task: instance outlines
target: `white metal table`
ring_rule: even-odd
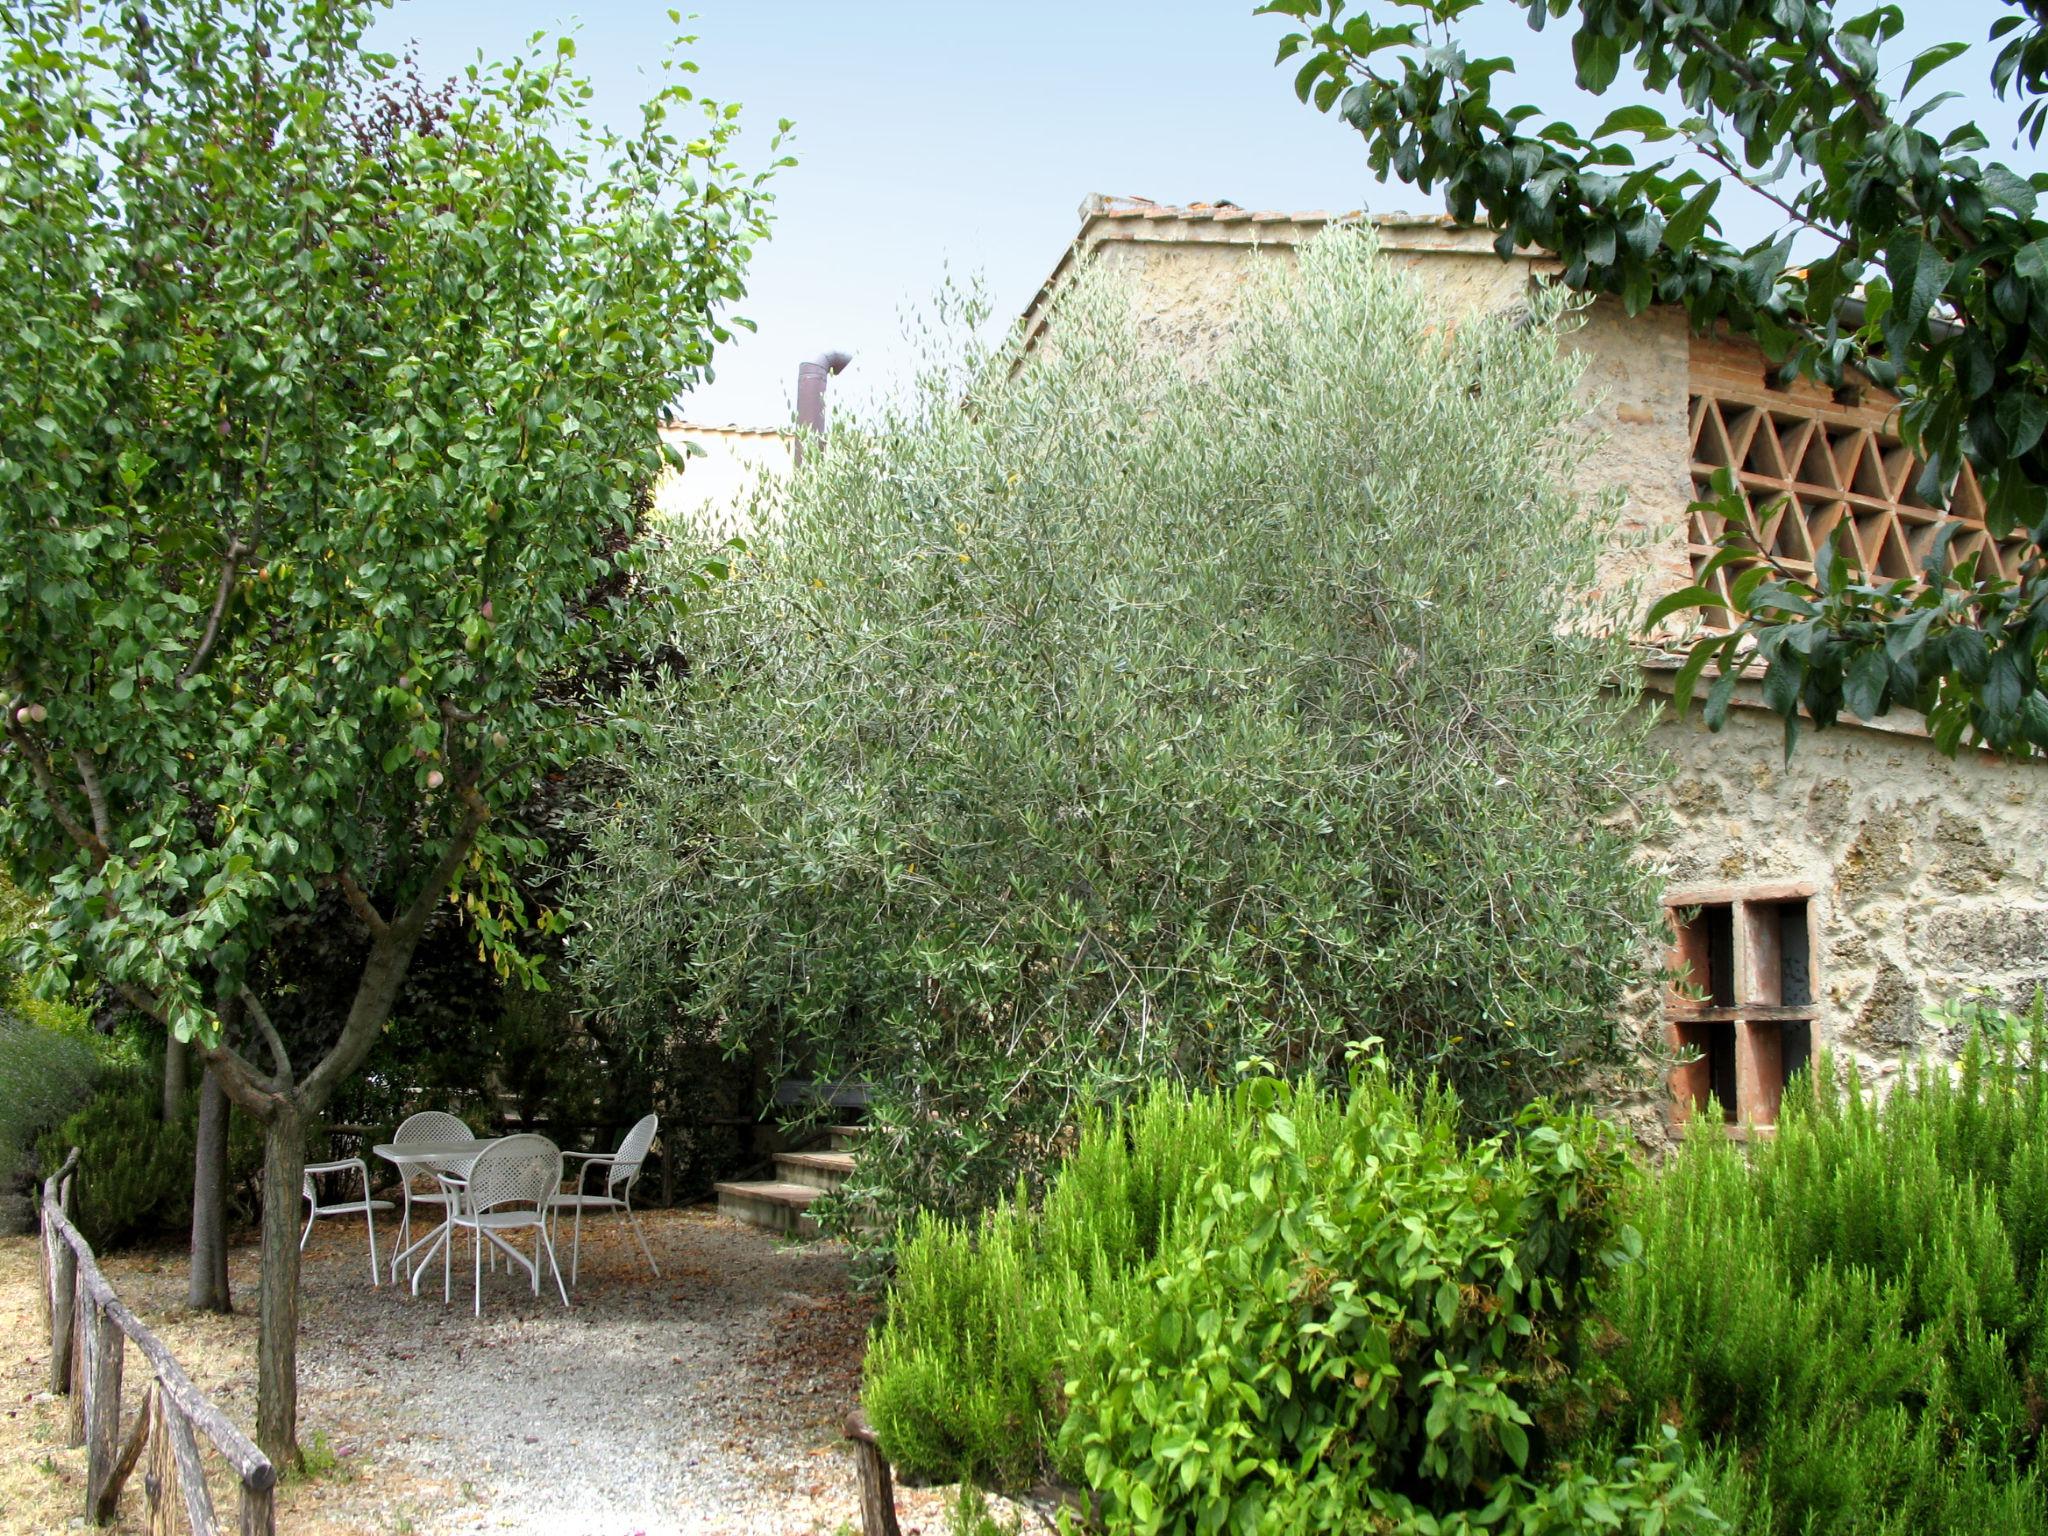
[[[412,1178],[421,1171],[466,1178],[476,1161],[495,1139],[474,1139],[432,1145],[419,1143],[374,1145],[373,1153],[398,1167],[405,1196],[404,1228],[409,1231]],[[424,1249],[430,1253],[449,1236],[450,1226],[444,1205],[444,1219],[435,1229],[393,1253],[390,1273],[395,1284],[401,1261],[410,1265],[413,1255]],[[417,1288],[418,1268],[414,1266],[414,1292]]]

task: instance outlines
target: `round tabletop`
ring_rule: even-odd
[[[466,1171],[488,1147],[494,1144],[494,1139],[473,1139],[433,1144],[414,1143],[398,1144],[378,1144],[373,1147],[373,1153],[405,1170],[422,1167],[447,1171]]]

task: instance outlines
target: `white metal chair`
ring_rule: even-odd
[[[315,1221],[322,1217],[360,1214],[364,1216],[368,1236],[371,1273],[374,1287],[380,1284],[374,1225],[374,1212],[394,1209],[392,1201],[371,1199],[367,1164],[361,1158],[349,1158],[305,1165],[301,1192],[309,1207],[299,1247],[303,1251]],[[351,1170],[361,1177],[363,1196],[362,1200],[322,1203],[315,1176],[339,1173]]]
[[[473,1237],[474,1314],[481,1314],[482,1255],[486,1242],[528,1271],[535,1297],[540,1291],[538,1262],[545,1251],[565,1307],[568,1299],[555,1258],[547,1220],[552,1197],[561,1184],[562,1154],[553,1142],[543,1136],[523,1133],[496,1141],[479,1156],[465,1178],[443,1173],[435,1175],[450,1198],[448,1233],[442,1244],[444,1267],[444,1303],[450,1299],[450,1258],[455,1228],[469,1228]],[[535,1230],[535,1249],[531,1260],[510,1245],[503,1234],[529,1227]]]
[[[658,1116],[650,1113],[631,1128],[614,1154],[565,1152],[564,1159],[582,1159],[575,1190],[557,1193],[549,1205],[558,1225],[561,1210],[573,1210],[575,1219],[572,1248],[572,1285],[576,1281],[580,1265],[580,1227],[585,1210],[623,1209],[653,1274],[659,1279],[659,1271],[630,1203],[632,1190],[658,1128]],[[585,1178],[592,1167],[605,1167],[607,1171],[603,1193],[585,1192]]]
[[[396,1128],[392,1142],[399,1147],[452,1145],[472,1140],[475,1136],[467,1124],[452,1114],[437,1111],[426,1111],[413,1114]],[[450,1197],[440,1188],[414,1190],[415,1172],[405,1171],[401,1179],[403,1209],[399,1239],[393,1251],[392,1276],[395,1283],[400,1256],[407,1252],[410,1242],[410,1212],[413,1203],[446,1207]]]

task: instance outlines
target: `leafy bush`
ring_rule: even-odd
[[[38,915],[32,903],[0,876],[0,1202],[37,1174],[32,1153],[39,1135],[82,1104],[113,1055],[106,1043],[91,1032],[87,1014],[71,1005],[42,996],[27,975],[16,967],[13,950]]]
[[[1344,1112],[1279,1105],[1271,1083],[1249,1096],[1265,1113],[1243,1171],[1202,1178],[1123,1318],[1097,1322],[1068,1384],[1074,1408],[1059,1432],[1063,1453],[1077,1456],[1111,1530],[1289,1533],[1364,1528],[1435,1533],[1680,1529],[1712,1518],[1668,1437],[1651,1454],[1573,1455],[1604,1403],[1584,1352],[1594,1278],[1634,1246],[1614,1211],[1628,1156],[1593,1119],[1524,1111],[1512,1136],[1459,1145],[1456,1101],[1434,1090],[1417,1099],[1374,1072],[1358,1079]]]
[[[1039,1471],[1067,1404],[1060,1392],[1065,1333],[1090,1309],[1115,1315],[1142,1266],[1152,1259],[1173,1212],[1196,1177],[1243,1146],[1254,1123],[1239,1095],[1189,1095],[1176,1087],[1159,1085],[1125,1108],[1091,1111],[1036,1213],[1020,1187],[1015,1199],[966,1222],[924,1213],[900,1244],[889,1310],[865,1357],[863,1404],[891,1460],[911,1479],[1018,1485]],[[1303,1113],[1319,1101],[1304,1094]]]
[[[1034,1473],[1063,1406],[1057,1395],[1060,1316],[1054,1296],[1057,1287],[1040,1271],[1031,1215],[1018,1204],[987,1211],[972,1228],[932,1215],[921,1218],[901,1246],[889,1313],[864,1359],[863,1405],[883,1447],[901,1472],[913,1481],[957,1481],[1019,1487]]]
[[[1673,1166],[1647,1189],[1637,1212],[1646,1261],[1617,1275],[1608,1308],[1623,1341],[1612,1362],[1634,1401],[1638,1425],[1668,1419],[1721,1464],[1717,1501],[1741,1533],[1828,1536],[1966,1530],[1981,1536],[2048,1530],[2048,1487],[2043,1487],[2043,1427],[2048,1401],[2048,1084],[2039,1070],[2042,1033],[2038,1005],[2029,1037],[1991,1049],[1973,1041],[1958,1071],[1929,1065],[1877,1103],[1855,1078],[1822,1062],[1788,1095],[1774,1139],[1741,1151],[1710,1127],[1689,1138]]]
[[[1591,1278],[1631,1244],[1613,1211],[1627,1158],[1591,1120],[1526,1113],[1512,1136],[1461,1147],[1455,1098],[1437,1089],[1415,1098],[1375,1068],[1356,1079],[1348,1105],[1311,1086],[1260,1081],[1234,1092],[1189,1097],[1161,1088],[1129,1112],[1093,1118],[1052,1180],[1042,1213],[1007,1204],[969,1225],[925,1217],[899,1250],[897,1288],[867,1358],[863,1400],[885,1451],[909,1477],[1020,1484],[1055,1459],[1062,1474],[1094,1491],[1110,1530],[1295,1531],[1353,1528],[1368,1510],[1390,1530],[1570,1532],[1611,1519],[1619,1530],[1678,1529],[1705,1510],[1667,1435],[1650,1455],[1604,1453],[1590,1437],[1603,1374],[1582,1350]]]
[[[80,1149],[76,1225],[98,1251],[190,1227],[196,1121],[188,1112],[166,1123],[161,1117],[161,1083],[145,1073],[126,1070],[109,1074],[85,1105],[40,1138],[39,1149],[46,1172],[55,1168],[73,1145]]]
[[[760,513],[767,530],[678,638],[691,669],[624,702],[646,726],[598,811],[573,904],[586,922],[575,951],[607,1016],[759,1047],[772,1067],[870,1079],[877,1099],[861,1177],[884,1214],[986,1207],[1055,1156],[1080,1109],[1161,1077],[1203,1087],[1259,1056],[1287,1071],[1333,1067],[1347,1042],[1377,1034],[1400,1066],[1444,1074],[1477,1124],[1503,1124],[1535,1094],[1573,1090],[1629,1053],[1619,1001],[1644,964],[1655,893],[1627,808],[1651,796],[1624,642],[1629,610],[1582,611],[1612,518],[1566,492],[1581,451],[1575,364],[1559,354],[1560,303],[1451,324],[1362,230],[1337,230],[1258,284],[1213,360],[1189,373],[1150,344],[1111,274],[1077,277],[1028,360],[1014,345],[933,372],[913,401],[835,433]]]
[[[16,1016],[0,1001],[0,1192],[10,1191],[35,1170],[29,1154],[38,1136],[85,1100],[101,1070],[100,1056],[89,1037],[66,1030],[50,1029]]]

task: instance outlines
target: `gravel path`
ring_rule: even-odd
[[[361,1230],[341,1218],[321,1223],[306,1254],[301,1359],[301,1440],[332,1452],[333,1467],[282,1490],[278,1524],[282,1536],[421,1536],[474,1531],[560,1536],[710,1536],[714,1533],[822,1536],[859,1527],[854,1474],[838,1428],[857,1395],[860,1353],[872,1310],[849,1292],[846,1250],[834,1243],[790,1244],[701,1210],[649,1213],[646,1225],[663,1276],[654,1281],[616,1221],[586,1228],[580,1283],[565,1311],[549,1290],[538,1302],[506,1271],[486,1272],[483,1319],[470,1315],[466,1247],[458,1250],[454,1306],[441,1305],[437,1272],[418,1298],[369,1284]],[[0,1239],[0,1321],[7,1411],[0,1425],[0,1530],[72,1530],[82,1497],[82,1452],[61,1448],[61,1406],[40,1393],[33,1239]],[[182,1311],[183,1254],[120,1255],[105,1266],[115,1285],[223,1407],[245,1425],[253,1421],[253,1312],[222,1320]],[[904,1531],[940,1532],[943,1489],[902,1494]],[[254,1249],[242,1246],[231,1257],[236,1296],[246,1305],[254,1296]],[[138,1499],[124,1496],[122,1529],[140,1527]],[[141,1362],[131,1351],[131,1408]]]
[[[575,1536],[698,1536],[716,1531],[829,1531],[851,1500],[838,1426],[855,1399],[866,1311],[848,1298],[845,1251],[836,1244],[791,1245],[703,1211],[660,1216],[648,1228],[662,1278],[653,1279],[618,1221],[590,1224],[574,1306],[565,1311],[549,1285],[536,1300],[512,1274],[485,1272],[485,1316],[472,1317],[464,1283],[444,1308],[430,1277],[418,1299],[364,1286],[360,1243],[338,1219],[317,1256],[310,1255],[302,1356],[306,1389],[349,1406],[352,1419],[389,1427],[375,1437],[379,1452],[454,1496],[432,1527]]]

